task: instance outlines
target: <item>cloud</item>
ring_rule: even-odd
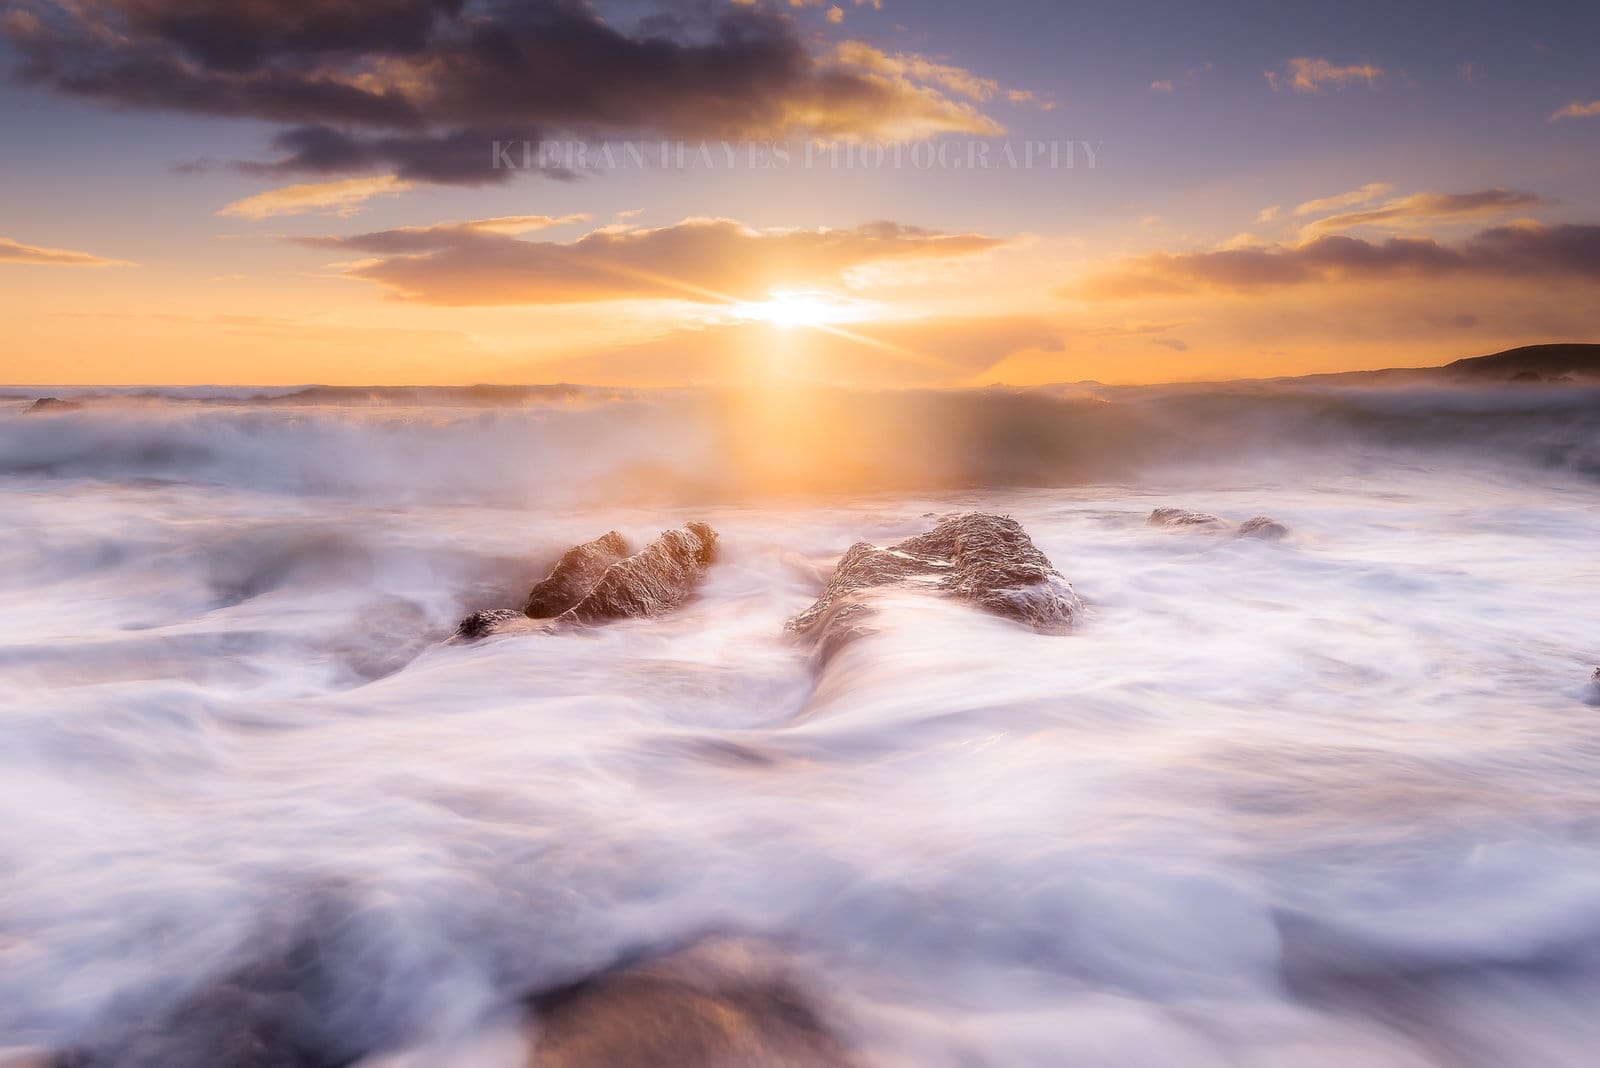
[[[342,265],[344,275],[379,282],[407,300],[443,305],[555,304],[634,299],[674,299],[705,303],[763,299],[774,289],[840,284],[849,270],[884,261],[937,260],[968,255],[1001,246],[1001,240],[977,234],[947,234],[882,221],[848,230],[814,229],[756,230],[730,220],[697,218],[655,229],[600,228],[572,242],[521,240],[496,220],[390,230],[352,236],[298,239],[299,244],[370,257]]]
[[[1480,277],[1507,280],[1569,280],[1600,281],[1600,225],[1542,225],[1525,223],[1487,229],[1459,244],[1445,244],[1426,237],[1394,237],[1377,243],[1342,235],[1320,235],[1298,244],[1179,253],[1162,252],[1131,259],[1086,280],[1081,286],[1063,292],[1064,296],[1111,300],[1158,294],[1188,294],[1207,291],[1248,293],[1294,286],[1335,284],[1399,278]]]
[[[11,263],[60,266],[93,267],[136,266],[126,261],[106,258],[83,252],[25,245],[8,238],[0,238],[0,263]]]
[[[984,78],[957,66],[931,59],[918,53],[888,53],[861,41],[843,41],[836,50],[837,59],[846,66],[896,78],[908,78],[937,85],[975,100],[988,101],[999,91],[999,83],[993,79]]]
[[[1309,223],[1306,232],[1330,233],[1360,226],[1382,225],[1393,228],[1407,228],[1498,216],[1525,209],[1548,205],[1548,201],[1534,194],[1498,188],[1462,194],[1421,193],[1389,200],[1369,209],[1332,215]]]
[[[410,184],[390,175],[320,183],[300,184],[265,191],[230,203],[218,211],[217,215],[253,219],[310,213],[331,214],[342,216],[354,215],[366,201],[377,196],[397,194],[411,188]]]
[[[1550,115],[1546,121],[1552,122],[1566,118],[1580,118],[1600,116],[1600,99],[1587,103],[1576,101],[1570,102]]]
[[[1172,81],[1168,80],[1158,80],[1151,82],[1149,89],[1153,91],[1170,93],[1174,91],[1174,85]]]
[[[1370,202],[1393,191],[1395,186],[1385,183],[1369,183],[1359,189],[1329,197],[1311,200],[1300,204],[1293,211],[1294,216],[1304,216]]]
[[[1325,59],[1305,57],[1297,57],[1287,61],[1282,71],[1264,71],[1264,75],[1273,90],[1277,91],[1286,83],[1294,92],[1317,93],[1327,84],[1341,90],[1346,84],[1363,81],[1371,88],[1375,88],[1377,80],[1386,74],[1381,68],[1369,63],[1338,66]]]
[[[404,180],[479,183],[507,177],[490,169],[488,141],[555,136],[739,139],[802,136],[909,140],[943,133],[996,134],[1001,128],[972,104],[993,96],[992,81],[910,53],[891,56],[864,45],[843,51],[815,45],[786,13],[763,6],[659,5],[630,25],[610,21],[579,0],[373,0],[355,5],[341,0],[20,0],[0,27],[18,61],[14,73],[21,81],[117,105],[264,120],[285,125],[277,144],[284,155],[268,168],[326,174],[384,169]]]
[[[1169,348],[1175,351],[1182,352],[1189,350],[1189,345],[1185,341],[1175,338],[1158,338],[1152,340],[1152,344]]]

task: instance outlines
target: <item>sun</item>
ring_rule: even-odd
[[[791,329],[799,327],[817,327],[851,320],[860,317],[859,309],[826,293],[815,291],[771,291],[766,301],[748,303],[739,306],[738,312],[741,318],[766,322],[782,329]]]

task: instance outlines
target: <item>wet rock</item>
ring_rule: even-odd
[[[922,588],[972,604],[1045,633],[1065,633],[1083,608],[1073,589],[1014,519],[974,512],[943,520],[933,530],[885,548],[861,542],[851,547],[840,560],[824,592],[815,604],[789,621],[788,629],[816,643],[823,659],[854,638],[870,631],[873,611],[869,603],[872,592],[888,588]]]
[[[567,551],[547,578],[532,589],[525,612],[502,608],[478,611],[460,621],[455,636],[467,640],[520,631],[553,631],[568,625],[589,625],[621,619],[654,617],[675,610],[692,594],[714,557],[717,534],[706,524],[697,522],[666,532],[639,552],[629,557],[624,539],[614,531]]]
[[[714,558],[717,535],[707,524],[697,522],[666,532],[640,552],[615,562],[606,567],[592,589],[575,605],[557,617],[558,622],[588,624],[628,618],[654,617],[676,609],[690,596]]]
[[[575,546],[565,553],[548,576],[533,587],[525,604],[524,615],[538,619],[556,617],[572,609],[596,587],[608,567],[627,557],[629,550],[624,537],[613,530],[592,541]]]
[[[316,890],[289,916],[262,929],[232,970],[196,984],[190,976],[180,981],[195,984],[181,999],[167,1003],[167,988],[136,992],[92,1026],[83,1044],[60,1055],[55,1068],[345,1068],[371,1052],[401,1045],[412,1025],[396,958],[384,957],[372,929],[362,922],[371,909],[340,890]]]
[[[1200,513],[1173,507],[1164,507],[1153,510],[1147,521],[1148,525],[1166,527],[1191,527],[1220,528],[1226,525],[1220,517],[1206,513]]]
[[[468,640],[474,640],[488,636],[499,631],[508,625],[527,618],[524,614],[511,609],[490,609],[475,612],[465,618],[457,625],[456,636]]]
[[[1148,525],[1178,529],[1196,529],[1221,532],[1230,527],[1228,521],[1210,513],[1201,513],[1173,507],[1156,508],[1147,519]],[[1286,526],[1266,515],[1258,515],[1243,522],[1235,530],[1236,536],[1257,538],[1265,540],[1279,540],[1288,536],[1290,532]]]
[[[845,1068],[855,1063],[803,987],[781,970],[736,947],[699,947],[655,960],[621,966],[575,984],[538,995],[530,1001],[535,1015],[533,1063],[543,1068],[659,1068],[670,1065],[709,1068]]]
[[[30,414],[45,412],[61,412],[81,409],[83,405],[79,402],[59,398],[51,396],[47,396],[35,400],[25,411]]]
[[[1259,515],[1247,520],[1239,526],[1238,533],[1242,537],[1252,537],[1267,540],[1281,540],[1289,535],[1289,529],[1281,523],[1267,516]]]

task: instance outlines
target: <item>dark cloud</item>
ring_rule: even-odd
[[[20,61],[14,74],[25,82],[122,105],[272,120],[290,125],[276,169],[327,173],[393,165],[424,181],[494,181],[483,131],[493,127],[501,138],[527,138],[541,131],[592,137],[640,135],[691,138],[779,137],[792,134],[910,138],[950,131],[995,133],[996,124],[909,65],[883,67],[864,46],[849,55],[815,53],[789,16],[757,6],[733,6],[711,14],[694,5],[618,27],[574,0],[21,0],[2,25]],[[473,139],[481,139],[477,162],[462,154]]]
[[[438,134],[406,133],[364,136],[323,124],[288,128],[274,137],[272,146],[282,154],[278,159],[265,163],[247,163],[240,166],[249,173],[276,175],[297,174],[331,175],[384,169],[407,181],[476,185],[503,182],[519,171],[494,165],[494,143],[538,140],[525,130],[513,136],[511,131],[467,128]],[[538,169],[543,178],[575,179],[574,171],[550,164]]]
[[[970,254],[1000,246],[1001,240],[976,234],[945,234],[883,221],[848,230],[755,230],[725,219],[690,219],[672,226],[642,230],[599,229],[573,242],[528,241],[498,220],[391,230],[346,237],[300,239],[304,245],[376,257],[345,268],[348,275],[381,283],[407,299],[442,305],[550,304],[613,300],[673,298],[707,303],[765,299],[771,290],[834,283],[850,268],[886,260],[936,259]]]
[[[1192,253],[1159,253],[1136,258],[1092,278],[1064,295],[1103,299],[1210,291],[1244,292],[1315,283],[1324,284],[1394,278],[1426,278],[1461,275],[1516,279],[1600,279],[1600,225],[1521,225],[1490,228],[1459,244],[1443,244],[1429,238],[1395,237],[1377,243],[1342,235],[1319,236],[1301,244],[1240,248]]]

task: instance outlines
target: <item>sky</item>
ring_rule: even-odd
[[[0,8],[0,313],[0,381],[18,384],[384,384],[560,381],[643,386],[799,381],[894,387],[1197,380],[1435,364],[1531,342],[1600,340],[1600,4],[917,2],[909,0],[18,0]]]

